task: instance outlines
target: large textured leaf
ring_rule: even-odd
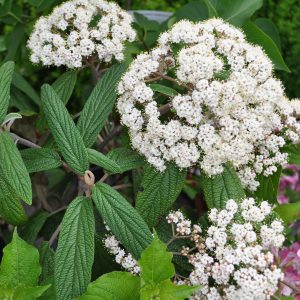
[[[168,211],[172,206],[182,189],[186,176],[186,170],[179,170],[175,165],[171,164],[167,167],[165,172],[161,173],[156,170],[152,167],[148,165],[145,167],[144,174],[142,182],[143,192],[139,193],[137,197],[136,204],[136,208],[147,223],[151,227],[155,226],[161,216],[168,212]]]
[[[55,257],[55,285],[57,297],[58,300],[68,300],[83,293],[86,289],[91,279],[91,272],[94,254],[94,229],[95,225],[92,202],[89,198],[82,197],[78,197],[70,204],[63,219],[58,245]]]
[[[87,290],[85,294],[75,300],[136,300],[140,300],[139,293],[140,285],[140,281],[139,277],[136,277],[130,273],[124,272],[114,272],[105,274],[89,285]]]
[[[145,163],[144,159],[136,152],[128,148],[122,147],[120,148],[116,148],[111,151],[107,154],[107,157],[116,162],[120,168],[122,173],[131,170],[136,169],[143,166]]]
[[[168,252],[166,244],[160,241],[156,234],[152,242],[142,253],[141,258],[139,261],[139,265],[141,269],[141,276],[145,282],[153,283],[159,283],[165,280],[169,279],[174,276],[175,272],[174,264],[173,266],[172,261],[172,257],[173,257],[172,253]]]
[[[201,21],[209,18],[209,12],[207,7],[204,2],[205,1],[193,1],[178,9],[171,19],[172,23],[183,19],[187,19],[193,21]]]
[[[135,258],[139,258],[143,250],[151,243],[152,239],[151,233],[147,225],[139,214],[128,202],[124,197],[108,185],[101,183],[94,185],[92,196],[96,206],[105,221],[117,238],[124,246]]]
[[[247,22],[243,27],[243,29],[247,37],[247,40],[255,44],[257,44],[261,46],[272,61],[276,69],[285,71],[290,72],[290,71],[283,58],[278,47],[271,37],[269,36],[253,22]]]
[[[77,127],[83,138],[84,143],[87,147],[91,147],[95,141],[99,133],[105,124],[109,115],[111,112],[115,103],[117,95],[116,90],[117,85],[125,69],[125,65],[115,65],[108,70],[105,74],[98,82],[87,101],[82,111],[78,122]]]
[[[9,103],[10,97],[10,89],[12,78],[14,67],[14,63],[12,62],[7,62],[1,66],[0,69],[0,125],[1,125],[5,118],[7,111]]]
[[[55,252],[49,247],[49,243],[45,242],[43,242],[39,248],[40,258],[40,264],[42,268],[42,272],[40,277],[40,281],[42,284],[50,279],[52,279],[54,276],[54,258]]]
[[[275,210],[284,221],[287,225],[289,225],[296,221],[300,219],[300,202],[298,202],[296,203],[282,204],[277,206],[275,209]]]
[[[57,144],[65,159],[68,164],[73,170],[82,175],[89,168],[87,151],[84,145],[82,138],[73,121],[66,108],[55,92],[52,87],[48,85],[44,85],[42,88],[42,101],[43,109],[46,115],[47,120]]]
[[[236,26],[240,26],[244,24],[254,13],[256,11],[262,6],[264,0],[208,0],[204,0],[208,7],[210,12],[210,16],[220,17]]]
[[[17,234],[15,229],[11,243],[6,246],[3,251],[3,256],[2,261],[0,267],[0,284],[9,287],[15,287],[18,285],[32,286],[36,286],[38,282],[38,278],[41,272],[41,268],[39,264],[39,255],[38,250],[21,239]]]
[[[255,195],[258,199],[262,200],[266,200],[272,203],[277,204],[277,197],[279,185],[280,178],[282,170],[282,168],[278,166],[278,170],[272,175],[268,177],[260,176],[258,178],[260,185],[255,193]]]
[[[30,148],[32,149],[27,149],[20,151],[22,157],[26,167],[29,173],[37,172],[42,171],[48,170],[60,167],[62,164],[60,157],[56,152],[48,148]]]
[[[11,187],[0,177],[0,215],[4,220],[10,224],[14,225],[18,225],[26,222],[27,221],[27,217],[25,213],[24,209],[20,202],[20,198],[19,197]]]
[[[246,196],[245,194],[238,177],[230,164],[225,164],[223,173],[219,175],[213,177],[203,176],[202,180],[202,184],[204,192],[205,200],[209,208],[224,208],[227,200],[232,199],[238,200]]]
[[[7,132],[2,132],[0,135],[0,175],[7,184],[14,190],[16,195],[17,195],[28,204],[31,204],[32,198],[31,181],[27,170],[22,159],[20,154],[9,133]]]
[[[106,156],[100,152],[97,151],[93,149],[88,149],[89,161],[90,163],[94,164],[103,168],[111,173],[122,173],[121,169],[117,163]]]

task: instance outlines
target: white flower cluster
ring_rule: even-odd
[[[281,270],[274,265],[274,258],[271,252],[271,247],[281,247],[284,241],[283,232],[284,228],[281,221],[277,220],[271,221],[271,206],[266,202],[262,202],[258,207],[253,198],[246,198],[239,204],[233,200],[228,201],[224,210],[212,209],[209,214],[209,218],[212,224],[207,230],[206,235],[200,235],[202,229],[193,230],[191,238],[195,243],[195,249],[184,248],[181,253],[189,258],[189,262],[193,265],[193,270],[186,283],[203,286],[199,293],[193,296],[192,299],[200,299],[219,300],[223,299],[234,300],[257,300],[270,299],[273,294],[278,290],[278,282],[283,279],[283,274]],[[176,223],[174,216],[177,214],[173,212],[167,218],[169,223]]]
[[[64,3],[54,9],[49,16],[40,18],[35,25],[34,30],[28,42],[28,46],[32,53],[30,58],[33,63],[41,63],[46,66],[54,65],[59,66],[65,65],[69,68],[78,68],[82,66],[82,60],[94,54],[98,55],[99,61],[109,62],[114,58],[119,61],[123,60],[123,50],[125,41],[134,41],[136,34],[131,26],[132,18],[129,14],[121,9],[117,4],[108,2],[104,0],[73,0]]]
[[[115,256],[115,261],[119,264],[126,270],[132,273],[133,274],[139,274],[140,272],[140,267],[139,267],[137,262],[130,253],[126,253],[125,250],[120,247],[120,243],[116,238],[116,237],[112,235],[109,235],[105,238],[104,243],[105,247],[108,249],[109,253],[110,253]]]
[[[148,54],[141,54],[133,62],[118,87],[119,98],[118,105],[122,123],[128,127],[133,147],[146,157],[149,163],[161,171],[165,170],[167,161],[174,161],[181,169],[198,165],[207,175],[212,176],[222,173],[224,163],[230,161],[236,169],[244,187],[254,192],[260,184],[255,180],[258,174],[268,176],[277,171],[277,165],[286,163],[288,155],[279,151],[287,141],[298,142],[300,135],[300,104],[297,100],[290,102],[285,96],[281,82],[273,76],[273,65],[260,46],[249,45],[241,31],[219,19],[211,19],[204,22],[194,23],[187,21],[181,21],[159,37],[159,46]],[[153,91],[149,85],[150,81],[160,83],[160,80],[169,80],[179,92],[178,96],[168,97]],[[171,108],[167,115],[162,113],[167,102]]]

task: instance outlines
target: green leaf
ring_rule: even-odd
[[[54,258],[55,252],[49,247],[49,243],[47,242],[43,242],[39,248],[40,258],[40,264],[42,268],[42,272],[40,276],[40,281],[43,285],[46,281],[51,281],[54,277]]]
[[[96,165],[101,167],[113,174],[120,173],[122,173],[122,171],[118,164],[113,160],[112,160],[100,152],[97,151],[93,149],[87,149],[89,157],[89,162]]]
[[[41,272],[41,268],[39,264],[39,254],[37,249],[32,246],[28,244],[20,238],[15,229],[12,240],[3,250],[3,256],[2,261],[0,267],[0,284],[9,287],[15,287],[19,285],[32,286],[36,286],[38,282],[38,278]]]
[[[116,237],[133,256],[138,259],[140,257],[141,253],[152,241],[152,235],[147,225],[138,213],[128,202],[124,197],[111,187],[103,183],[99,183],[94,186],[92,193],[92,197],[96,206],[96,207],[103,218]]]
[[[21,285],[22,286],[18,286],[15,288],[0,287],[0,295],[1,299],[24,300],[35,300],[41,296],[50,286],[50,285],[41,286],[29,287]]]
[[[40,211],[30,218],[25,226],[19,233],[22,239],[31,244],[33,244],[37,238],[39,232],[48,218],[48,213],[44,211]]]
[[[80,115],[78,122],[77,127],[83,138],[86,147],[91,147],[94,143],[99,133],[105,124],[114,106],[117,96],[116,88],[119,81],[122,75],[125,70],[125,66],[121,64],[122,65],[116,65],[110,68],[98,82],[87,101]]]
[[[275,209],[275,210],[283,220],[288,225],[300,219],[300,202],[298,202],[296,203],[282,204],[277,206]]]
[[[18,225],[26,222],[27,221],[27,217],[25,213],[24,209],[20,202],[20,198],[19,197],[11,187],[0,177],[0,215],[4,220],[10,224],[14,225]]]
[[[209,12],[207,7],[204,1],[193,1],[178,9],[170,20],[172,20],[172,23],[176,23],[173,21],[178,21],[184,19],[190,20],[193,21],[201,21],[209,18]]]
[[[164,172],[159,172],[148,164],[145,168],[142,183],[143,191],[138,194],[136,202],[136,208],[147,223],[150,228],[155,226],[161,216],[167,213],[172,206],[175,201],[180,193],[183,187],[186,176],[186,170],[181,170],[171,163]]]
[[[14,62],[7,62],[0,67],[0,125],[2,124],[5,118],[8,109],[10,97],[10,86],[11,84],[14,67]]]
[[[290,72],[289,68],[288,67],[284,61],[280,52],[280,51],[274,41],[262,30],[255,24],[252,22],[247,22],[243,27],[243,29],[247,37],[247,40],[252,43],[257,44],[261,46],[272,61],[276,69],[285,71]]]
[[[123,147],[119,148],[116,148],[111,151],[107,154],[107,157],[116,162],[120,168],[122,173],[131,170],[136,169],[143,166],[145,163],[144,159],[136,152],[130,149]]]
[[[7,114],[3,122],[3,124],[7,123],[11,121],[13,121],[17,119],[21,119],[22,117],[22,115],[18,113],[11,113]]]
[[[284,152],[288,153],[288,160],[289,164],[294,164],[298,166],[300,166],[300,144],[295,145],[293,144],[286,146],[283,149]]]
[[[139,265],[141,269],[141,275],[142,279],[146,282],[155,283],[159,283],[165,280],[169,279],[175,275],[175,269],[172,263],[172,257],[173,257],[172,253],[168,252],[166,244],[160,241],[156,233],[152,242],[142,253],[141,258],[139,261]]]
[[[92,202],[89,198],[81,197],[77,197],[69,206],[63,219],[57,248],[55,256],[55,285],[57,297],[58,300],[68,300],[81,294],[85,291],[91,279],[91,273],[94,255],[94,233],[95,225]]]
[[[21,150],[20,152],[26,167],[29,173],[31,173],[43,171],[57,168],[61,166],[62,162],[60,156],[54,151],[48,148],[31,148],[29,149]]]
[[[31,204],[32,198],[31,181],[27,170],[22,159],[20,154],[9,133],[7,132],[2,132],[0,135],[0,162],[1,160],[0,169],[0,175],[3,179],[15,192],[18,196],[28,204]]]
[[[278,167],[278,170],[272,175],[267,177],[263,176],[262,175],[258,176],[258,180],[260,184],[260,185],[255,193],[256,197],[261,200],[265,200],[275,204],[277,204],[277,197],[280,178],[282,170],[282,167]]]
[[[207,5],[210,12],[210,17],[220,17],[226,21],[231,23],[236,26],[240,26],[244,24],[263,4],[263,0],[250,0],[252,1],[246,0],[204,0]]]
[[[15,60],[16,55],[18,50],[22,49],[22,48],[21,44],[25,37],[25,32],[24,28],[25,28],[24,24],[18,23],[14,26],[14,27],[12,31],[7,35],[8,39],[7,44],[7,54],[4,60],[5,61],[11,61]],[[1,11],[0,13],[1,15]]]
[[[66,108],[53,89],[50,85],[44,85],[42,88],[42,103],[45,114],[52,133],[63,156],[68,164],[73,170],[82,175],[87,171],[89,167],[88,160],[88,155],[81,136],[73,121]]]
[[[65,106],[68,102],[73,92],[77,79],[77,72],[72,70],[61,75],[52,85],[53,88],[62,102],[63,102]]]
[[[227,200],[232,199],[236,200],[241,199],[245,197],[245,193],[242,187],[239,179],[232,166],[228,163],[224,165],[224,170],[222,174],[213,177],[209,177],[205,175],[202,178],[202,185],[206,202],[209,208],[224,208]]]
[[[175,90],[169,87],[159,84],[150,84],[149,86],[153,91],[158,92],[165,95],[173,97],[174,96],[178,95],[178,92]]]
[[[135,300],[139,300],[140,279],[129,273],[125,272],[114,272],[103,275],[95,281],[90,284],[85,294],[75,300]]]

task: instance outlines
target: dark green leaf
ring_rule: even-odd
[[[42,101],[43,109],[46,115],[47,120],[57,144],[65,159],[68,164],[73,170],[82,175],[87,171],[89,167],[88,160],[88,155],[81,136],[73,121],[66,108],[53,89],[50,85],[44,85],[42,88]]]
[[[136,208],[144,219],[148,224],[150,228],[156,225],[160,217],[167,213],[177,198],[183,187],[186,176],[186,170],[182,170],[178,169],[174,164],[169,164],[165,172],[159,172],[148,164],[145,168],[142,182],[143,192],[139,193],[137,197],[136,204]]]
[[[175,20],[178,21],[183,19],[187,19],[193,21],[201,21],[209,18],[209,12],[207,7],[204,1],[193,1],[179,8],[173,16],[172,19],[174,19],[173,24]]]
[[[15,57],[17,53],[17,51],[21,49],[20,45],[25,37],[25,33],[24,28],[25,28],[23,24],[17,23],[13,30],[8,36],[7,50],[7,54],[4,60],[5,61],[15,60]],[[1,11],[0,13],[1,15]]]
[[[27,149],[20,151],[22,157],[26,167],[29,173],[31,173],[43,171],[57,168],[61,166],[62,162],[59,155],[54,151],[50,149],[46,148],[30,148],[32,149]]]
[[[50,280],[54,278],[54,258],[55,252],[49,247],[49,243],[45,242],[43,242],[39,248],[40,258],[40,264],[42,268],[42,272],[40,278],[40,282],[43,284],[50,279]]]
[[[272,61],[276,69],[285,71],[290,72],[289,68],[288,67],[284,61],[280,52],[280,51],[274,41],[262,30],[255,24],[252,22],[247,22],[243,27],[243,29],[247,37],[247,40],[252,43],[257,44],[261,46]]]
[[[94,255],[94,233],[95,225],[92,202],[89,198],[82,197],[78,197],[70,204],[63,219],[57,249],[55,256],[55,285],[57,297],[58,300],[68,300],[81,294],[85,291],[91,279],[91,273]]]
[[[283,220],[285,223],[289,225],[296,221],[300,219],[300,202],[298,202],[296,203],[282,204],[277,206],[275,209],[275,210]]]
[[[78,121],[77,127],[83,138],[84,143],[87,147],[91,147],[95,141],[99,133],[105,124],[114,106],[117,96],[116,88],[119,81],[125,69],[125,65],[116,65],[111,67],[98,82],[87,101],[81,113],[80,117]]]
[[[10,97],[10,86],[11,84],[14,67],[14,62],[7,62],[0,67],[0,125],[2,124],[5,118],[8,109]]]
[[[89,285],[87,290],[85,294],[75,300],[135,300],[139,300],[140,279],[129,273],[125,272],[113,272],[104,275],[99,278],[94,282]]]
[[[27,203],[31,205],[32,199],[31,181],[27,170],[22,159],[20,154],[9,133],[7,132],[2,132],[0,135],[0,162],[1,160],[0,169],[0,177],[2,176],[3,180],[13,189],[18,196]]]
[[[99,212],[113,233],[124,246],[135,258],[139,258],[142,251],[152,242],[152,235],[147,225],[138,213],[128,202],[124,197],[111,187],[102,183],[98,183],[93,189],[92,197]]]
[[[240,181],[232,166],[228,163],[224,165],[224,170],[222,174],[213,177],[209,177],[205,175],[202,178],[202,185],[204,192],[205,200],[209,208],[224,208],[227,200],[232,199],[238,200],[244,198],[245,194]]]
[[[288,161],[290,164],[294,164],[298,166],[300,166],[300,144],[294,145],[292,144],[285,147],[284,148],[284,152],[288,153]]]
[[[153,91],[158,92],[165,95],[173,97],[174,96],[178,95],[178,92],[175,90],[169,87],[159,84],[150,84],[149,86]]]

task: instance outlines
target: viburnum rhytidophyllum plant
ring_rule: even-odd
[[[251,45],[247,42],[242,31],[226,23],[220,19],[211,19],[200,23],[192,23],[188,21],[181,21],[160,36],[158,47],[148,53],[139,55],[133,62],[120,83],[118,89],[119,94],[118,107],[123,125],[128,126],[133,148],[146,157],[147,161],[160,171],[165,171],[167,162],[173,161],[181,168],[199,166],[203,172],[209,176],[221,174],[225,163],[231,161],[244,187],[254,192],[260,184],[256,179],[257,175],[269,176],[277,171],[277,166],[287,162],[287,154],[280,149],[288,142],[299,142],[300,126],[298,120],[300,109],[300,101],[289,101],[285,96],[281,82],[273,76],[273,65],[260,46]],[[177,90],[166,89],[154,83],[161,80],[172,81]],[[169,95],[167,100],[161,98],[155,91]]]

